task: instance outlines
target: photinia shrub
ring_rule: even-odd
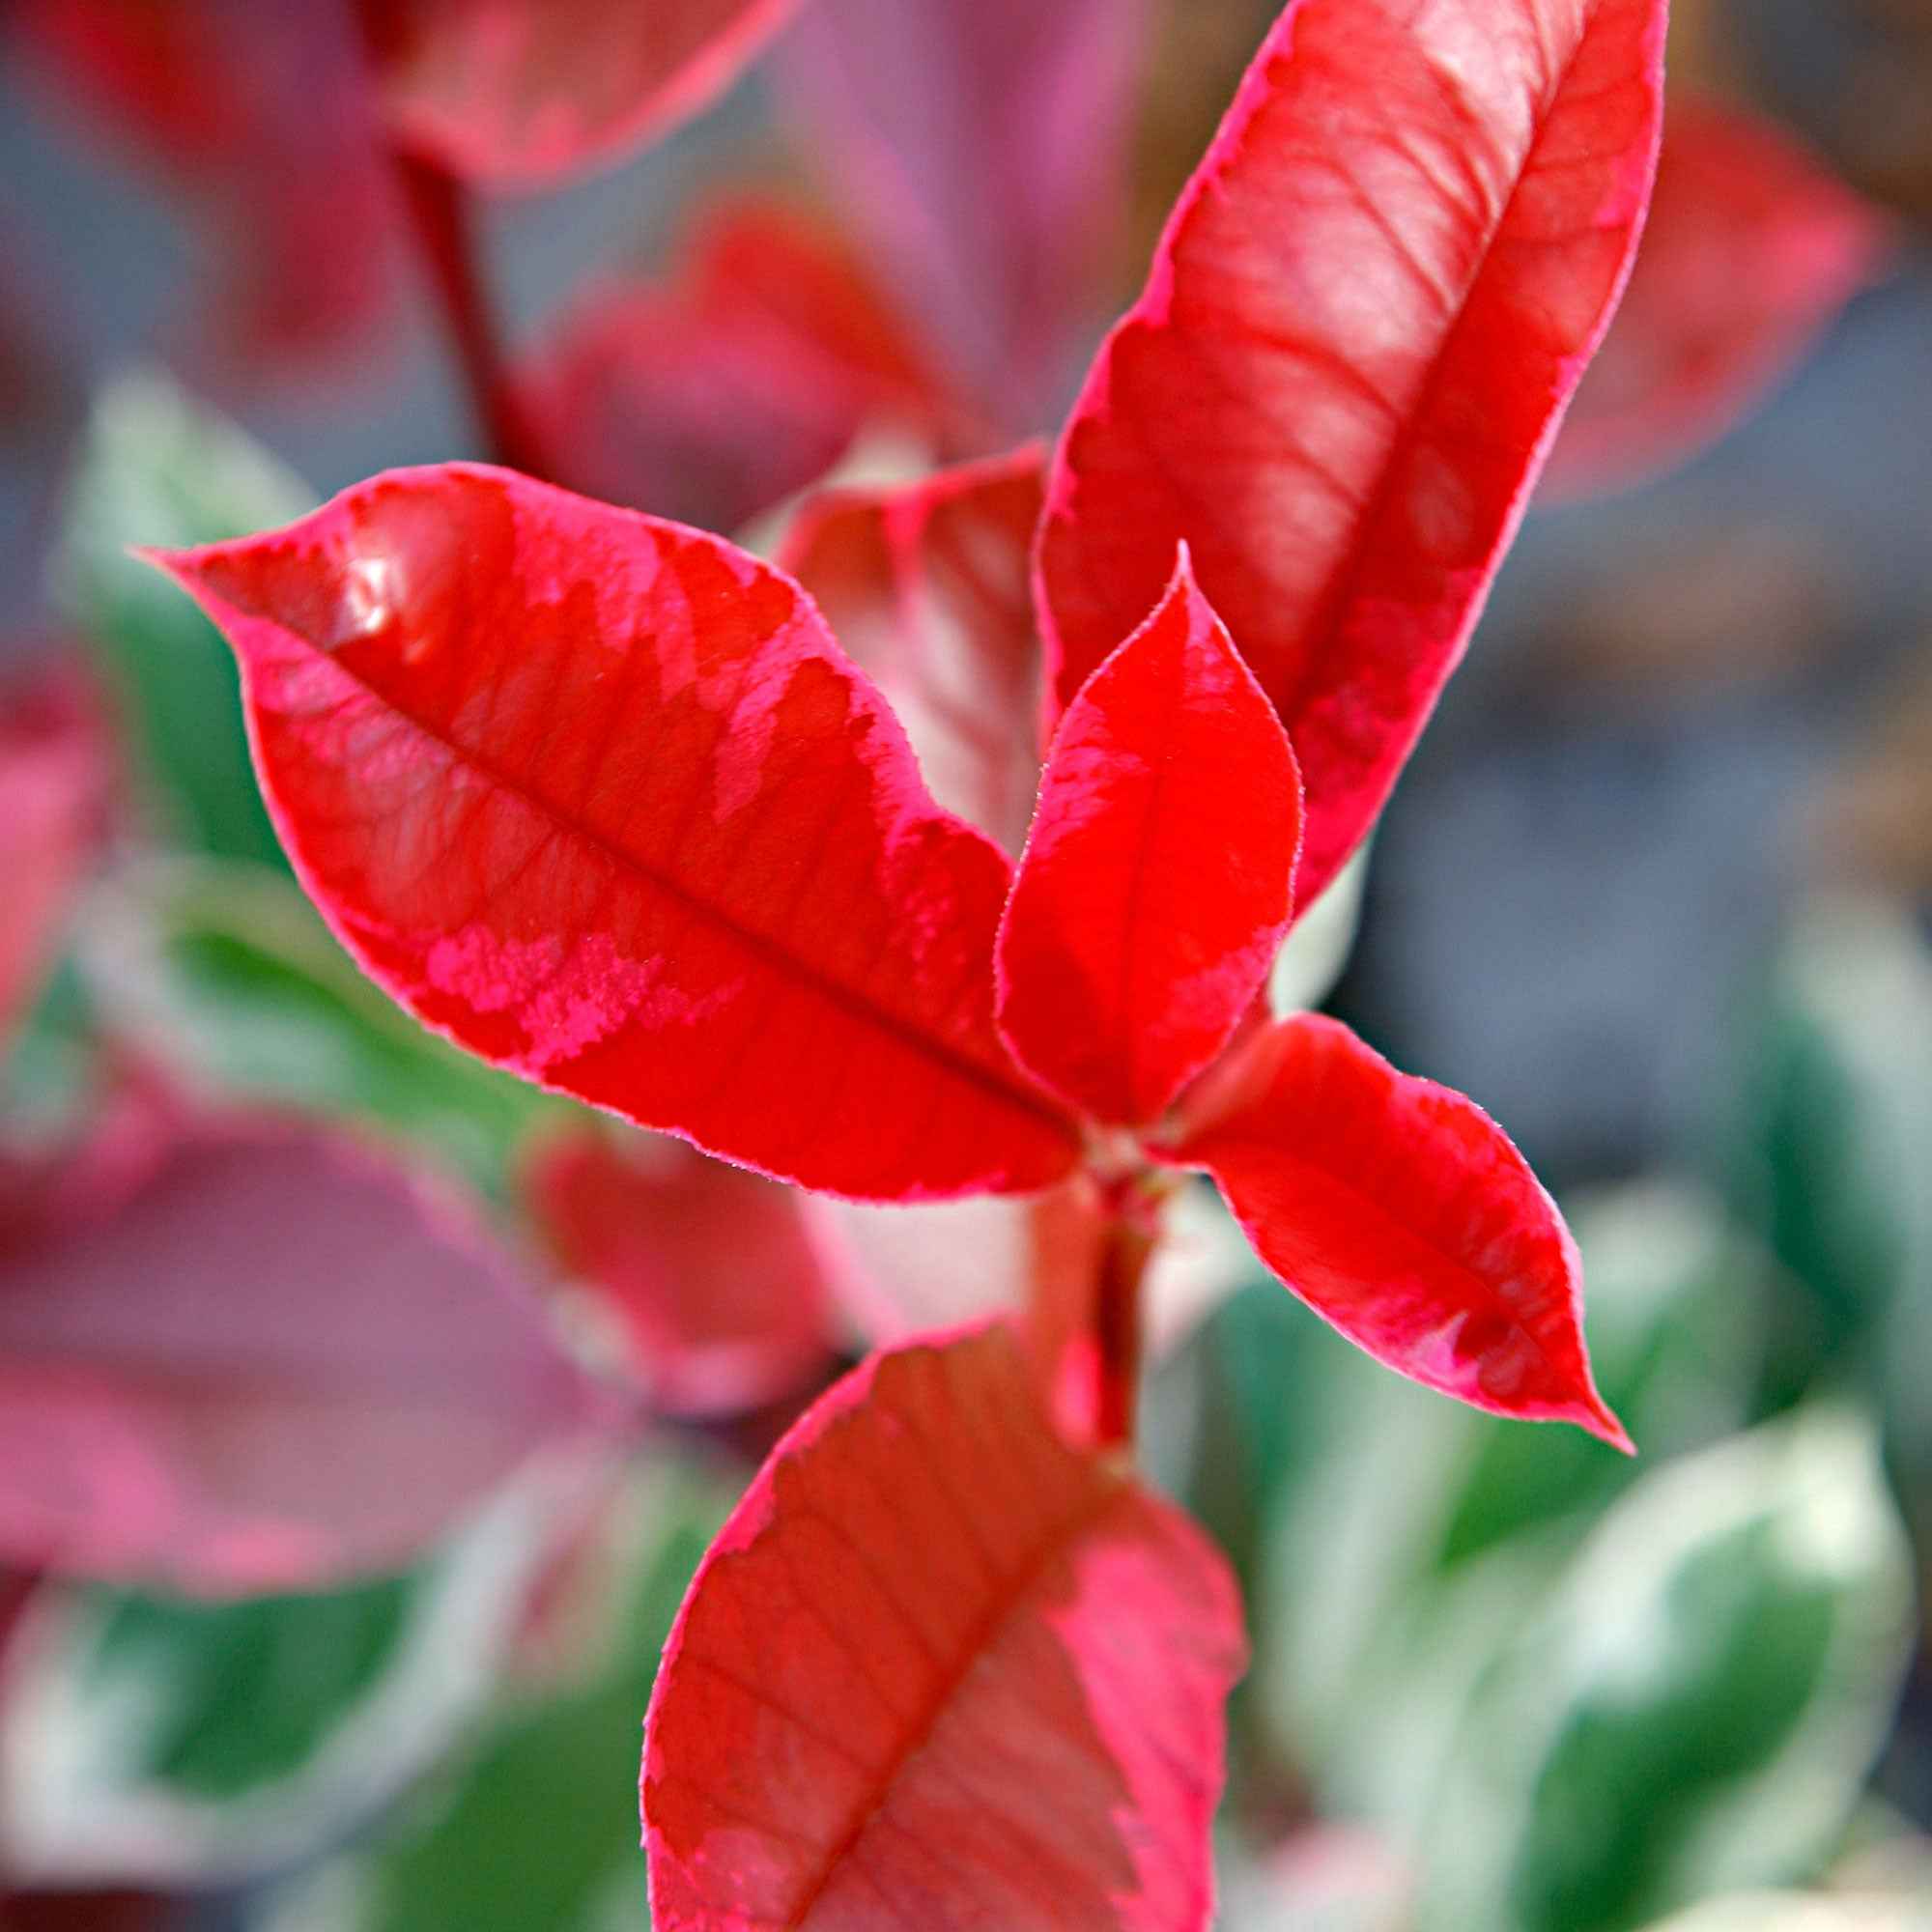
[[[996,1321],[877,1354],[806,1413],[739,1505],[691,1587],[652,1695],[641,1790],[660,1928],[858,1924],[1192,1927],[1210,1914],[1208,1826],[1221,1779],[1221,1705],[1245,1648],[1227,1565],[1131,1472],[1142,1282],[1182,1176],[1209,1175],[1268,1268],[1336,1328],[1401,1374],[1501,1415],[1570,1422],[1628,1449],[1585,1358],[1577,1250],[1553,1205],[1499,1128],[1463,1096],[1399,1072],[1335,1020],[1270,1011],[1265,986],[1283,938],[1369,831],[1471,630],[1563,413],[1629,273],[1658,147],[1663,0],[1451,0],[1421,13],[1356,0],[1297,0],[1271,30],[1160,243],[1146,291],[1103,345],[1043,475],[1033,452],[809,516],[789,551],[853,632],[854,657],[798,581],[719,537],[476,463],[387,471],[280,532],[156,555],[234,645],[262,790],[299,879],[364,970],[424,1023],[489,1061],[776,1179],[875,1204],[1083,1190],[1097,1219],[1086,1288],[1037,1321],[1031,1351]],[[959,532],[1037,510],[1030,634],[1012,573],[945,574]],[[1024,838],[1009,814],[1029,715],[1049,725]],[[906,700],[918,753],[879,686]]]

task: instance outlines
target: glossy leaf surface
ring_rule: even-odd
[[[649,0],[649,4],[611,6],[605,0],[361,0],[381,72],[384,106],[395,135],[465,179],[502,188],[534,188],[616,162],[633,149],[708,104],[737,74],[792,9],[792,0]]]
[[[1262,988],[1289,923],[1303,808],[1294,758],[1271,706],[1199,588],[1183,554],[1159,608],[1090,678],[1061,719],[999,941],[999,1024],[1020,1062],[1073,1104],[1106,1122],[1150,1122],[1217,1053]]]
[[[1337,1021],[1305,1014],[1276,1022],[1217,1071],[1191,1103],[1196,1125],[1171,1157],[1210,1173],[1264,1262],[1302,1300],[1379,1361],[1426,1385],[1502,1415],[1574,1422],[1621,1449],[1632,1446],[1592,1384],[1581,1328],[1580,1264],[1560,1214],[1515,1148],[1471,1100],[1434,1083],[1401,1074]]]
[[[826,473],[866,427],[883,423],[926,436],[950,410],[903,321],[830,226],[776,201],[746,195],[707,210],[685,242],[677,269],[665,281],[608,280],[585,291],[517,375],[521,402],[566,483],[597,497],[728,531]]]
[[[842,646],[878,682],[905,727],[933,796],[1017,854],[1032,814],[1040,775],[1035,725],[1039,660],[1029,581],[1030,548],[1041,508],[1042,449],[1033,445],[1011,454],[945,469],[914,485],[892,489],[829,491],[808,500],[786,533],[780,563],[811,593]]]
[[[1208,1923],[1210,1896],[1208,1828],[1221,1777],[1222,1699],[1244,1662],[1238,1605],[1225,1565],[1197,1529],[1111,1463],[1075,1454],[1052,1433],[1009,1332],[999,1327],[876,1357],[837,1386],[784,1439],[714,1545],[674,1628],[648,1718],[642,1793],[654,1923],[664,1932],[895,1922],[1036,1932],[1088,1922],[1157,1932]]]
[[[602,1406],[548,1337],[527,1285],[453,1209],[379,1157],[306,1130],[237,1120],[85,1151],[25,1200],[10,1193],[0,1222],[0,1551],[14,1562],[209,1592],[293,1587],[403,1560],[536,1452],[581,1441]]]
[[[375,478],[291,530],[167,559],[237,647],[263,785],[309,893],[367,971],[422,1019],[497,1064],[783,1178],[853,1196],[914,1198],[1046,1184],[1073,1161],[1070,1128],[1008,1058],[992,1026],[991,949],[1009,869],[996,847],[932,805],[892,716],[792,583],[718,538],[584,500],[503,471],[461,464]]]
[[[109,763],[99,723],[79,688],[50,678],[0,695],[0,1056],[49,967],[61,930],[101,824]]]
[[[1663,0],[1458,0],[1425,9],[1297,0],[1270,33],[1162,240],[1145,294],[1104,345],[1054,461],[1038,579],[1054,699],[1060,707],[1156,601],[1178,540],[1189,542],[1202,586],[1277,707],[1302,767],[1310,808],[1297,898],[1310,903],[1369,829],[1464,644],[1519,519],[1548,435],[1607,321],[1637,237],[1657,140]]]
[[[1035,433],[1060,401],[1069,336],[1086,325],[1128,199],[1127,148],[1151,11],[1146,0],[1064,0],[1046,7],[1014,0],[810,0],[786,38],[779,70],[812,154],[829,171],[840,207],[849,208],[891,288],[909,305],[1006,434]]]
[[[745,1412],[798,1388],[829,1358],[832,1337],[825,1264],[808,1231],[797,1194],[758,1175],[729,1166],[669,1137],[612,1133],[589,1122],[538,1147],[526,1173],[526,1194],[548,1244],[596,1316],[609,1320],[623,1362],[658,1409],[688,1414]]]
[[[1881,215],[1774,123],[1712,101],[1672,99],[1650,215],[1624,302],[1564,422],[1545,474],[1544,495],[1613,488],[1687,458],[1723,433],[1791,370],[1877,266],[1888,239]]]

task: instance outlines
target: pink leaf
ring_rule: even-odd
[[[51,960],[59,930],[101,829],[108,774],[108,751],[99,721],[83,694],[70,682],[49,678],[0,702],[0,1054],[31,1002]]]
[[[1222,1701],[1244,1662],[1238,1605],[1228,1568],[1198,1529],[1110,1461],[1074,1453],[1050,1430],[1020,1351],[1003,1327],[877,1355],[825,1396],[780,1445],[700,1567],[668,1646],[647,1719],[642,1793],[653,1919],[661,1932],[873,1924],[1046,1932],[1086,1924],[1161,1932],[1207,1925],[1211,1902],[1208,1829],[1221,1777]]]
[[[80,1151],[31,1205],[13,1200],[0,1226],[0,1560],[203,1591],[301,1588],[407,1559],[533,1454],[582,1441],[605,1406],[551,1343],[526,1286],[458,1213],[374,1153],[293,1125],[223,1119],[150,1139],[137,1165],[125,1145]]]
[[[785,40],[781,68],[813,155],[829,166],[840,204],[852,209],[889,279],[1006,431],[1035,431],[1055,404],[1070,336],[1084,326],[1127,204],[1127,145],[1148,36],[1148,0],[811,0]]]
[[[611,1133],[590,1122],[541,1144],[527,1165],[526,1191],[548,1243],[596,1310],[612,1319],[629,1368],[659,1410],[691,1415],[742,1412],[799,1389],[827,1361],[832,1344],[825,1265],[802,1217],[800,1198],[771,1180],[708,1157],[673,1138]]]
[[[1311,904],[1371,826],[1467,639],[1520,517],[1547,440],[1609,316],[1636,241],[1657,138],[1664,0],[1463,0],[1397,9],[1359,0],[1296,0],[1270,34],[1164,235],[1146,293],[1103,346],[1054,462],[1037,574],[1053,695],[1060,707],[1155,603],[1178,540],[1189,542],[1201,584],[1280,712],[1307,784],[1308,817],[1296,899]]]
[[[1000,933],[998,1022],[1016,1058],[1048,1087],[1101,1122],[1151,1122],[1217,1054],[1262,988],[1289,923],[1302,804],[1295,761],[1271,706],[1195,583],[1184,551],[1159,608],[1090,677],[1064,715],[1051,750],[1037,812]]]
[[[1686,459],[1731,427],[1800,361],[1839,310],[1872,274],[1889,240],[1882,216],[1775,124],[1713,102],[1672,99],[1651,213],[1623,305],[1596,361],[1579,387],[1545,473],[1544,497],[1617,487]]]
[[[690,236],[678,274],[667,284],[610,282],[591,288],[518,375],[523,407],[566,481],[593,496],[719,529],[731,529],[820,477],[867,425],[887,422],[928,435],[952,412],[898,317],[831,230],[777,203],[748,196],[714,207]]]
[[[1398,1072],[1335,1020],[1303,1014],[1277,1022],[1215,1073],[1190,1104],[1195,1125],[1167,1157],[1210,1173],[1266,1265],[1325,1320],[1389,1368],[1479,1407],[1513,1417],[1571,1421],[1627,1452],[1631,1442],[1593,1386],[1582,1334],[1580,1261],[1558,1210],[1499,1127],[1461,1094]]]
[[[735,77],[790,12],[794,0],[360,0],[382,73],[384,105],[397,136],[460,176],[496,188],[537,188],[611,164],[710,103]]]
[[[932,806],[892,716],[793,583],[719,538],[584,500],[498,469],[454,465],[379,476],[286,531],[161,558],[236,646],[262,786],[303,883],[365,970],[422,1020],[494,1063],[784,1179],[860,1197],[917,1198],[1046,1185],[1073,1163],[1071,1127],[1012,1065],[993,1029],[990,959],[1009,867],[988,840]]]
[[[1030,446],[1009,455],[959,466],[900,489],[830,491],[808,501],[787,533],[780,561],[812,595],[846,650],[877,681],[903,724],[934,797],[1016,853],[1024,838],[1040,777],[1035,728],[1039,661],[1028,577],[1031,541],[1040,514],[1042,450]]]

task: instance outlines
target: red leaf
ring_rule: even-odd
[[[155,1139],[130,1172],[127,1145],[83,1152],[48,1181],[38,1212],[14,1203],[0,1232],[0,1560],[208,1591],[303,1587],[404,1560],[534,1453],[578,1442],[598,1421],[601,1405],[550,1341],[526,1288],[448,1206],[372,1153],[301,1128],[224,1120]]]
[[[801,1215],[800,1197],[762,1177],[726,1165],[669,1138],[626,1133],[622,1140],[590,1122],[540,1145],[526,1174],[526,1194],[551,1247],[596,1308],[613,1318],[632,1372],[660,1410],[690,1415],[743,1412],[801,1388],[831,1352],[826,1267]]]
[[[1514,1417],[1571,1421],[1627,1452],[1630,1439],[1594,1389],[1582,1335],[1580,1261],[1560,1214],[1514,1146],[1475,1104],[1450,1089],[1398,1072],[1335,1020],[1303,1014],[1278,1022],[1212,1076],[1194,1107],[1195,1126],[1167,1158],[1209,1172],[1266,1264],[1316,1312],[1387,1367],[1481,1408]]]
[[[235,644],[262,786],[305,886],[363,967],[419,1018],[495,1064],[799,1183],[871,1198],[918,1198],[1046,1185],[1074,1160],[1071,1128],[1010,1063],[992,1025],[990,958],[1009,867],[990,842],[932,806],[892,716],[792,582],[716,537],[587,501],[502,470],[458,465],[386,473],[287,530],[161,558]]]
[[[997,1328],[875,1357],[835,1387],[789,1434],[738,1507],[698,1572],[667,1647],[647,1723],[642,1793],[654,1923],[664,1932],[890,1923],[1037,1932],[1088,1924],[1163,1932],[1208,1924],[1211,1892],[1208,1830],[1221,1776],[1222,1700],[1244,1662],[1237,1598],[1225,1563],[1197,1528],[1110,1461],[1075,1454],[1051,1432],[1011,1335]]]
[[[1032,445],[1009,455],[955,467],[900,489],[830,491],[808,501],[788,532],[779,560],[812,594],[845,649],[878,682],[906,729],[928,784],[939,801],[1017,852],[1025,836],[1040,779],[1035,732],[1039,654],[1029,585],[1029,551],[1040,512],[1043,450]]]
[[[59,930],[101,828],[109,756],[99,722],[79,690],[65,681],[50,679],[10,696],[0,708],[0,1054],[39,987],[43,971],[50,965]]]
[[[361,0],[383,78],[384,99],[396,136],[463,178],[502,188],[535,188],[611,164],[709,104],[735,77],[790,12],[793,0],[647,0],[647,4],[611,5],[610,0]]]
[[[1063,718],[1051,750],[1037,812],[1001,929],[999,1024],[1017,1060],[1051,1089],[1100,1121],[1151,1122],[1225,1044],[1263,985],[1289,923],[1302,806],[1294,759],[1274,711],[1195,583],[1184,550],[1161,605],[1088,680]]]
[[[1036,431],[1061,400],[1069,337],[1085,326],[1127,205],[1127,147],[1148,37],[1148,0],[810,0],[786,37],[781,70],[804,123],[808,151],[831,169],[840,207],[850,207],[888,279],[1001,426],[1015,435]]]
[[[1600,355],[1579,387],[1544,476],[1544,496],[1614,488],[1679,462],[1725,432],[1799,362],[1845,302],[1870,278],[1889,240],[1880,213],[1833,177],[1791,136],[1771,122],[1712,102],[1672,99],[1660,159],[1653,206],[1625,299]]]
[[[1311,904],[1374,821],[1466,639],[1520,517],[1554,419],[1605,327],[1625,274],[1648,190],[1658,125],[1664,0],[1463,0],[1396,10],[1360,0],[1297,0],[1271,32],[1164,235],[1146,293],[1103,346],[1055,460],[1038,564],[1042,625],[1060,706],[1155,602],[1178,539],[1190,543],[1201,584],[1280,712],[1304,774],[1309,812],[1296,898]]]
[[[750,198],[716,206],[691,236],[679,274],[668,284],[607,283],[582,298],[519,376],[522,405],[566,481],[593,496],[720,529],[731,529],[824,475],[866,425],[889,421],[925,434],[950,411],[900,320],[832,231],[778,204]]]

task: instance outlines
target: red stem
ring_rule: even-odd
[[[434,162],[397,148],[392,156],[422,261],[435,290],[490,453],[498,462],[541,478],[548,473],[542,450],[508,381],[477,265],[467,193],[455,177]]]
[[[1093,1315],[1096,1360],[1094,1429],[1097,1443],[1104,1448],[1130,1444],[1134,1439],[1143,1353],[1142,1283],[1158,1238],[1158,1204],[1129,1182],[1117,1196],[1099,1262]]]

